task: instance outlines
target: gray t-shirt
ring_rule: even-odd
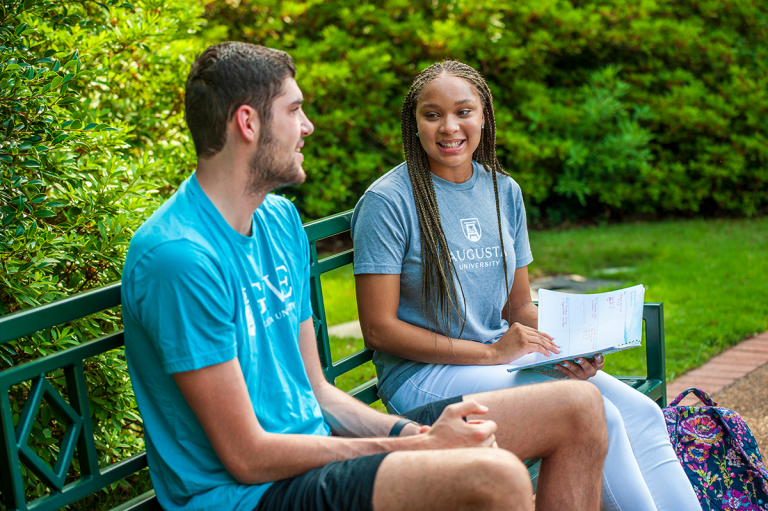
[[[488,344],[496,342],[508,328],[507,322],[501,318],[501,309],[507,301],[492,177],[480,164],[473,162],[473,175],[467,182],[456,184],[432,175],[443,227],[466,300],[466,319],[461,338]],[[420,233],[415,203],[406,163],[396,167],[372,184],[357,204],[351,222],[354,245],[354,274],[400,274],[399,319],[419,327],[429,328],[423,314]],[[533,260],[529,245],[524,205],[520,187],[512,178],[498,174],[497,176],[510,290],[516,268],[527,266]],[[383,352],[375,352],[373,358],[378,373],[381,399],[389,400],[401,385],[426,364],[403,359]],[[451,320],[451,337],[459,338],[459,319],[455,313]],[[460,289],[456,286],[462,313],[464,308]]]

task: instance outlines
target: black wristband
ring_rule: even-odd
[[[394,437],[399,436],[403,428],[409,423],[418,424],[414,421],[406,418],[400,418],[394,425],[391,430],[389,434],[390,437]]]

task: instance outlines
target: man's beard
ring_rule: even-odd
[[[272,135],[269,128],[260,133],[257,152],[249,162],[250,177],[249,192],[253,194],[262,194],[267,193],[279,187],[302,184],[305,179],[305,175],[300,165],[296,163],[294,151],[283,152],[277,141]]]

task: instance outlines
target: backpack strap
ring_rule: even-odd
[[[668,405],[669,407],[676,406],[690,393],[695,394],[706,406],[717,407],[717,403],[705,392],[697,388],[689,388],[681,393]]]

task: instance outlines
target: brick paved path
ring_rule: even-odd
[[[692,370],[673,381],[667,384],[667,391],[668,401],[672,400],[681,392],[690,387],[698,387],[711,395],[740,379],[764,364],[768,363],[768,331],[755,337],[746,340],[718,355],[699,368]],[[694,405],[700,403],[698,399],[689,394],[682,402],[683,405]]]

